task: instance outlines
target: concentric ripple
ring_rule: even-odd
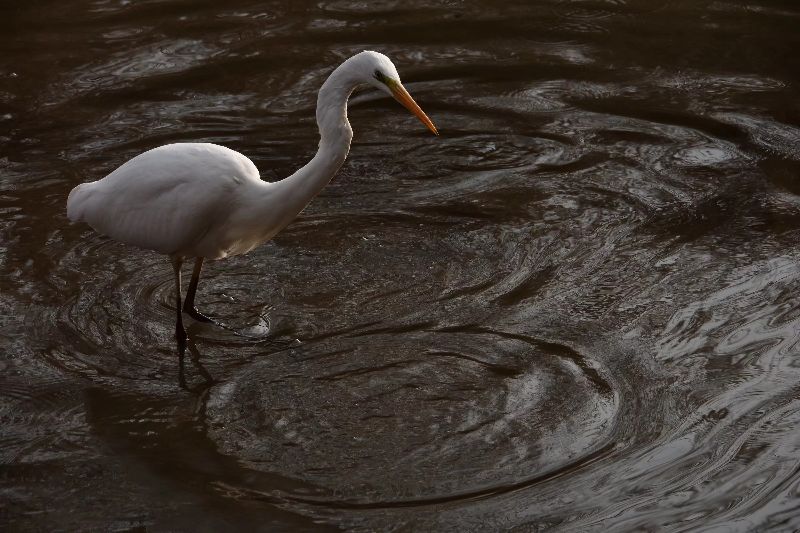
[[[378,506],[438,499],[455,499],[517,487],[578,464],[609,444],[615,422],[617,394],[599,370],[568,347],[487,332],[420,331],[393,334],[364,332],[321,342],[248,367],[214,391],[208,404],[209,434],[222,452],[254,470],[278,474],[308,484],[312,500],[335,501]]]

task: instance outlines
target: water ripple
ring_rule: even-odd
[[[432,501],[502,491],[505,486],[521,486],[573,464],[578,465],[609,444],[610,432],[615,424],[616,401],[612,386],[568,348],[490,333],[462,333],[446,330],[395,334],[358,334],[356,344],[345,337],[314,343],[301,350],[248,367],[215,392],[209,403],[210,435],[222,450],[256,471],[275,472],[313,486],[314,499],[331,499],[377,507],[405,502],[410,494]],[[386,447],[395,450],[390,456],[376,451]],[[470,468],[455,467],[469,457]],[[552,416],[568,409],[570,417]]]
[[[796,72],[791,68],[797,9],[753,3],[631,0],[512,2],[269,2],[130,2],[79,0],[47,6],[21,3],[6,22],[7,53],[0,69],[0,269],[0,426],[0,460],[8,503],[0,512],[13,529],[206,529],[495,530],[792,530],[797,528],[800,310],[797,236],[800,219]],[[310,158],[318,140],[313,111],[317,89],[334,63],[367,47],[393,56],[409,89],[443,132],[435,139],[389,98],[374,91],[355,94],[349,113],[355,133],[349,159],[337,176],[291,226],[247,256],[206,264],[197,304],[231,329],[187,322],[192,343],[182,362],[175,356],[172,270],[166,258],[111,242],[64,218],[64,200],[76,183],[101,177],[134,154],[167,142],[195,140],[223,143],[253,158],[268,181],[288,175]]]

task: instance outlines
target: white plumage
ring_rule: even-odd
[[[196,258],[194,271],[183,309],[199,320],[210,320],[194,309],[194,299],[203,259],[218,259],[244,253],[271,238],[295,217],[329,181],[344,161],[349,151],[352,133],[347,116],[347,99],[357,86],[370,85],[390,94],[419,118],[432,132],[437,133],[436,128],[403,87],[393,63],[383,54],[367,51],[349,58],[330,75],[319,92],[316,115],[321,137],[318,151],[311,161],[288,178],[275,183],[261,181],[257,168],[246,156],[225,147],[208,143],[181,143],[162,146],[136,156],[100,180],[79,185],[72,190],[67,201],[67,214],[71,221],[84,221],[98,232],[124,243],[170,255],[175,271],[178,303],[176,333],[181,350],[185,345],[186,336],[181,317],[180,269],[184,258]]]
[[[182,143],[162,146],[138,155],[101,180],[80,185],[69,194],[67,216],[74,221],[85,221],[98,232],[125,243],[170,255],[216,259],[248,251],[264,236],[262,231],[251,237],[252,245],[242,243],[243,229],[239,223],[242,209],[249,208],[252,199],[269,194],[270,185],[260,179],[257,168],[246,156],[225,147],[208,143]],[[253,229],[258,229],[257,221],[252,221]]]

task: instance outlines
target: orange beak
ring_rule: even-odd
[[[436,127],[428,117],[417,104],[411,96],[401,84],[396,82],[387,84],[389,87],[395,99],[405,107],[421,121],[430,131],[436,135],[438,135],[438,131]]]

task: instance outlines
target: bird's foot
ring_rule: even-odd
[[[196,321],[202,323],[211,324],[230,332],[237,336],[258,342],[272,342],[273,340],[270,335],[270,325],[268,317],[261,316],[259,324],[244,330],[238,329],[207,316],[200,312],[192,305],[188,306],[184,305],[182,311],[190,316]],[[176,337],[179,337],[179,349],[184,352],[186,345],[185,336],[182,341],[176,331]],[[284,341],[274,341],[279,344]]]
[[[199,312],[196,307],[192,306],[188,307],[184,307],[183,311],[185,312],[195,320],[200,322],[218,324],[215,320]]]

